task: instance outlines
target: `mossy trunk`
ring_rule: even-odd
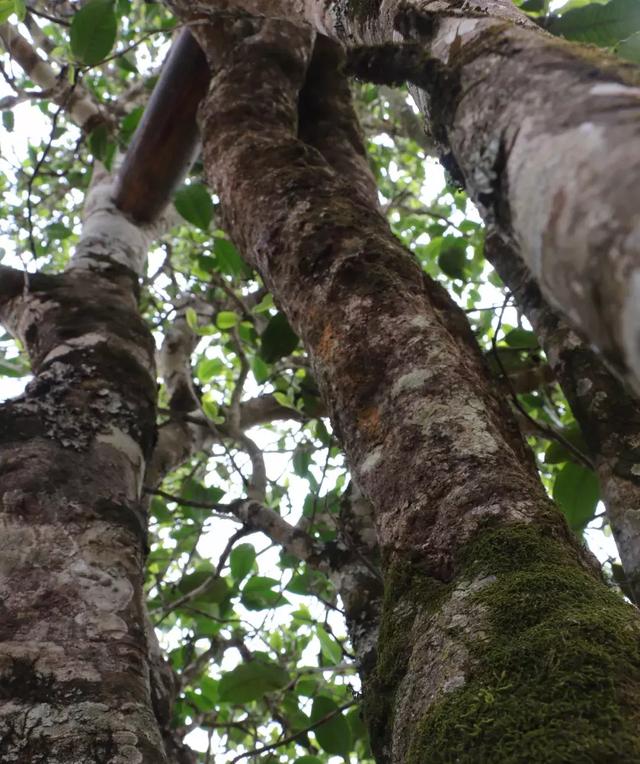
[[[640,624],[636,610],[609,589],[541,486],[533,460],[506,405],[493,386],[464,315],[397,242],[375,206],[374,193],[346,84],[340,75],[340,52],[323,38],[317,42],[313,58],[310,33],[285,23],[247,21],[235,27],[236,40],[202,24],[194,30],[210,59],[220,63],[201,114],[205,167],[223,206],[231,234],[249,262],[258,269],[305,344],[335,429],[343,444],[357,483],[373,505],[386,591],[376,665],[364,684],[365,706],[378,763],[451,761],[640,761],[637,744],[640,680],[637,641]]]
[[[556,518],[549,512],[548,526],[541,522],[505,526],[491,521],[460,549],[455,573],[446,583],[432,579],[419,562],[397,562],[387,569],[384,615],[381,627],[377,671],[365,690],[365,706],[379,760],[417,764],[496,762],[640,762],[637,691],[640,681],[639,625],[634,609],[608,590],[583,563],[581,551],[573,541],[559,533]]]

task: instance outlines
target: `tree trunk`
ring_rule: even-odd
[[[541,486],[534,463],[503,400],[495,392],[464,315],[397,242],[372,202],[372,186],[345,81],[338,76],[340,54],[324,40],[316,50],[323,66],[310,65],[308,87],[302,90],[310,59],[310,33],[287,24],[268,22],[261,26],[243,21],[245,40],[228,40],[216,27],[198,26],[197,35],[210,60],[222,62],[201,113],[205,166],[221,201],[233,238],[260,273],[304,341],[333,422],[358,483],[374,505],[385,587],[376,667],[364,685],[365,705],[377,760],[399,764],[456,761],[640,761],[638,730],[640,665],[638,613],[605,586]]]
[[[24,395],[0,406],[1,595],[0,656],[3,692],[0,704],[0,759],[4,762],[97,762],[113,764],[158,764],[167,760],[152,699],[143,594],[146,524],[140,493],[146,463],[155,442],[155,402],[154,345],[149,330],[137,310],[138,279],[149,242],[149,232],[133,227],[114,211],[109,199],[111,187],[105,178],[95,185],[89,197],[83,235],[69,269],[61,275],[26,274],[3,267],[0,285],[0,315],[4,324],[22,341],[31,359],[34,376]]]
[[[597,346],[617,372],[640,391],[640,221],[637,180],[640,175],[640,71],[636,67],[589,48],[573,45],[545,33],[507,0],[482,0],[462,6],[458,0],[384,0],[370,3],[350,0],[209,0],[217,11],[243,9],[260,15],[305,20],[318,30],[348,45],[383,45],[377,50],[362,50],[355,70],[362,76],[387,84],[407,79],[424,90],[420,103],[434,137],[450,155],[448,164],[479,206],[487,222],[495,223],[505,237],[514,240],[547,299],[592,343]],[[206,18],[206,3],[190,8],[180,0],[169,0],[173,7],[194,19]]]
[[[609,522],[618,548],[624,573],[623,588],[636,604],[640,603],[640,470],[636,466],[640,461],[640,404],[607,369],[593,350],[586,345],[544,300],[536,283],[517,253],[498,236],[488,234],[485,245],[485,254],[513,295],[519,307],[531,323],[557,380],[582,431],[598,476]]]

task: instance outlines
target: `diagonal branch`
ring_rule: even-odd
[[[115,126],[110,116],[87,91],[78,84],[72,85],[66,77],[64,70],[57,74],[47,60],[43,58],[26,38],[10,23],[0,24],[0,38],[12,59],[24,70],[25,74],[45,91],[57,105],[63,107],[73,122],[84,132],[89,132],[98,126],[104,124],[111,130]]]

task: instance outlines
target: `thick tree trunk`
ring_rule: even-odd
[[[359,485],[373,503],[383,562],[385,592],[376,667],[365,684],[365,704],[378,761],[399,764],[454,761],[640,761],[638,726],[640,675],[637,611],[607,590],[541,487],[533,462],[503,401],[493,390],[465,317],[397,242],[371,202],[371,184],[347,90],[336,69],[337,52],[324,50],[324,66],[335,70],[323,78],[311,69],[309,87],[299,95],[308,69],[310,34],[287,24],[266,23],[261,29],[245,24],[246,40],[226,42],[215,28],[200,26],[196,33],[210,59],[225,62],[216,75],[201,115],[205,163],[235,240],[261,274],[305,342],[317,378]]]
[[[549,364],[569,403],[583,434],[598,475],[609,522],[618,548],[625,576],[625,589],[636,604],[640,603],[640,470],[637,466],[640,462],[640,404],[608,370],[594,351],[586,345],[545,301],[535,281],[516,252],[497,235],[488,234],[485,246],[485,254],[512,293],[519,307],[531,323],[547,356]]]
[[[346,0],[213,0],[189,8],[179,0],[169,0],[173,6],[194,18],[206,18],[207,4],[219,11],[241,8],[258,15],[305,20],[318,30],[348,45],[387,45],[361,56],[359,73],[383,83],[407,79],[425,90],[420,101],[433,135],[450,154],[450,168],[457,173],[489,222],[497,223],[505,237],[514,239],[547,299],[567,316],[575,327],[604,353],[611,366],[640,390],[640,209],[637,191],[640,163],[640,71],[636,68],[592,49],[573,45],[547,35],[507,0],[479,0],[465,5],[456,0],[383,0],[377,3]]]
[[[3,690],[0,702],[0,759],[4,762],[99,762],[103,764],[158,764],[167,760],[152,700],[143,595],[146,524],[140,493],[145,465],[155,441],[155,404],[154,347],[150,332],[136,309],[137,279],[145,258],[149,235],[124,221],[109,204],[110,185],[99,182],[90,195],[83,236],[69,269],[62,275],[26,274],[3,268],[0,284],[0,315],[4,324],[25,344],[35,374],[24,395],[0,406],[0,541],[2,565],[0,572],[0,666]]]

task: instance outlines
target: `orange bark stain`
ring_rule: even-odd
[[[316,347],[316,355],[324,362],[330,362],[336,343],[336,336],[331,324],[327,323],[324,328]]]
[[[380,414],[378,406],[370,406],[361,410],[357,420],[359,430],[363,432],[369,437],[374,437],[378,434],[380,426]]]

